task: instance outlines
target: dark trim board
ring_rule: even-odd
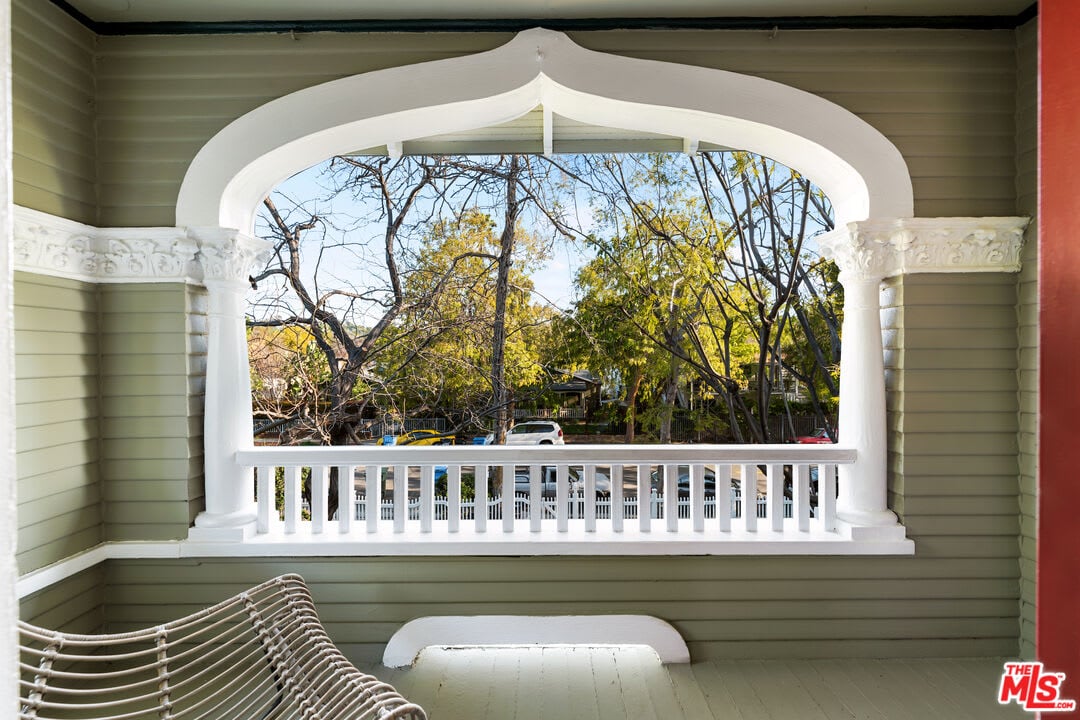
[[[436,19],[390,19],[194,22],[173,21],[163,22],[100,22],[88,17],[65,0],[50,1],[97,35],[111,36],[128,35],[196,35],[335,32],[346,33],[423,32],[517,32],[537,27],[567,32],[615,30],[765,30],[892,29],[998,30],[1015,29],[1037,16],[1037,2],[1017,15],[913,16],[824,16],[668,18],[664,17],[636,18]]]

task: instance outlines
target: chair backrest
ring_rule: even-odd
[[[422,709],[401,697],[391,686],[356,669],[335,647],[323,629],[306,585],[298,575],[284,575],[184,618],[138,632],[96,635],[67,634],[20,623],[20,719],[67,718],[110,720],[122,718],[251,720],[296,719],[427,718]]]

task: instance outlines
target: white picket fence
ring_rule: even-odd
[[[586,511],[584,492],[570,492],[567,502],[568,519],[584,519]],[[529,519],[531,515],[531,498],[529,493],[517,492],[514,501],[514,515],[517,520]],[[665,509],[664,496],[660,493],[652,493],[645,501],[650,509],[649,518],[663,520]],[[610,520],[612,512],[611,496],[597,496],[595,503],[596,520]],[[434,521],[446,521],[450,515],[450,502],[446,496],[434,496]],[[499,495],[487,498],[487,516],[489,520],[502,520],[505,505]],[[475,498],[463,498],[458,505],[461,520],[475,520],[478,504]],[[639,517],[639,497],[625,495],[622,499],[624,519],[635,519]],[[360,491],[356,491],[353,520],[367,521],[367,497]],[[731,518],[741,518],[743,504],[740,489],[731,488],[729,510]],[[541,516],[546,519],[558,518],[558,502],[555,497],[541,499]],[[706,494],[703,499],[704,519],[715,519],[717,510],[716,496]],[[385,521],[394,520],[395,505],[393,499],[382,498],[379,518]],[[413,496],[407,503],[408,520],[419,520],[421,515],[421,499]],[[678,499],[677,512],[680,519],[691,519],[692,505],[687,495]],[[763,519],[767,517],[766,497],[757,497],[757,518]],[[792,518],[793,505],[792,499],[784,497],[783,518]],[[816,505],[811,508],[811,518],[816,514]]]

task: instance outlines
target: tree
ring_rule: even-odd
[[[409,333],[414,324],[431,323],[438,335],[417,352],[408,344],[392,348],[375,368],[378,373],[406,365],[407,361],[408,373],[400,373],[387,384],[387,401],[407,405],[412,413],[453,412],[454,427],[487,423],[498,408],[492,375],[494,349],[493,338],[498,296],[496,271],[503,232],[496,235],[494,222],[487,214],[471,208],[456,219],[436,222],[428,232],[405,288],[405,296],[423,295],[437,278],[447,277],[441,294],[421,318],[404,315],[393,332]],[[504,304],[503,362],[507,388],[516,389],[541,384],[544,374],[540,358],[546,343],[552,311],[532,299],[532,284],[527,275],[543,257],[540,240],[518,228]]]
[[[670,403],[682,364],[724,400],[735,440],[771,441],[770,402],[780,372],[794,373],[810,386],[820,423],[829,426],[820,395],[835,396],[834,366],[838,353],[839,307],[831,301],[837,288],[824,264],[805,242],[814,232],[831,227],[827,200],[800,175],[761,156],[738,153],[705,153],[690,159],[669,155],[584,157],[562,162],[565,173],[588,187],[599,215],[620,231],[612,236],[593,236],[593,248],[608,260],[605,271],[613,274],[611,282],[622,288],[620,301],[625,318],[669,356],[671,364],[663,396]],[[812,349],[809,354],[796,352],[796,340]],[[744,387],[751,378],[755,393],[749,398]]]

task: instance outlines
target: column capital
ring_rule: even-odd
[[[1021,266],[1020,253],[1025,229],[1031,219],[1024,217],[958,217],[954,218],[904,218],[870,219],[849,223],[817,237],[823,256],[836,262],[844,279],[881,280],[895,275],[916,273],[1018,272]]]
[[[187,228],[188,235],[194,240],[198,247],[196,258],[202,268],[204,281],[246,282],[253,268],[264,262],[274,247],[267,241],[252,237],[234,229],[215,227]]]

